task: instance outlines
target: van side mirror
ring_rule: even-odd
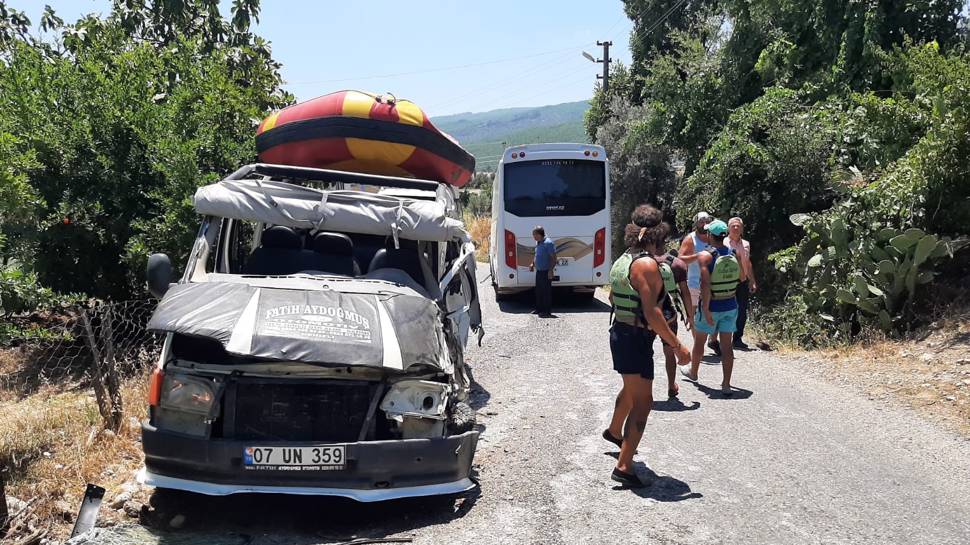
[[[170,259],[166,254],[160,253],[149,255],[147,267],[147,282],[149,292],[156,298],[161,299],[167,291],[171,283],[172,275],[172,268]]]

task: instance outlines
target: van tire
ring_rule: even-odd
[[[449,435],[459,435],[473,430],[476,424],[476,412],[466,402],[456,402],[452,404],[447,424]]]

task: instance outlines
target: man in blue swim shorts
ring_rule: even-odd
[[[710,237],[711,247],[698,254],[697,260],[700,266],[701,280],[701,293],[695,317],[694,341],[690,371],[681,371],[689,380],[697,381],[701,361],[708,336],[716,336],[720,340],[723,375],[721,390],[724,396],[731,396],[733,392],[730,385],[734,362],[733,341],[738,313],[736,293],[740,278],[740,265],[734,252],[724,243],[728,233],[728,226],[722,220],[715,220],[704,226]]]

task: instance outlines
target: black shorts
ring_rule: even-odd
[[[614,370],[621,374],[637,374],[648,380],[653,380],[654,376],[653,361],[653,343],[656,336],[652,331],[618,322],[614,322],[610,329],[610,344]]]

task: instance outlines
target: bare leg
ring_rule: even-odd
[[[624,386],[617,395],[613,416],[608,431],[615,438],[622,438],[623,434],[623,425],[630,413],[633,403],[632,398],[627,394],[627,390]]]
[[[673,348],[663,344],[663,350],[665,361],[665,366],[668,383],[668,392],[675,392],[679,390],[679,388],[676,382],[677,370],[676,359]]]
[[[652,380],[648,380],[638,375],[623,375],[624,388],[632,399],[633,403],[629,416],[624,427],[623,441],[616,467],[621,471],[627,473],[634,473],[633,464],[633,457],[642,438],[653,401],[652,394]]]
[[[692,348],[691,369],[689,375],[692,380],[698,380],[700,364],[703,357],[708,335],[695,330],[694,335],[694,343]]]
[[[722,387],[730,387],[732,373],[734,360],[733,343],[733,333],[724,333],[719,333],[721,351],[721,355],[723,374],[723,378]]]

